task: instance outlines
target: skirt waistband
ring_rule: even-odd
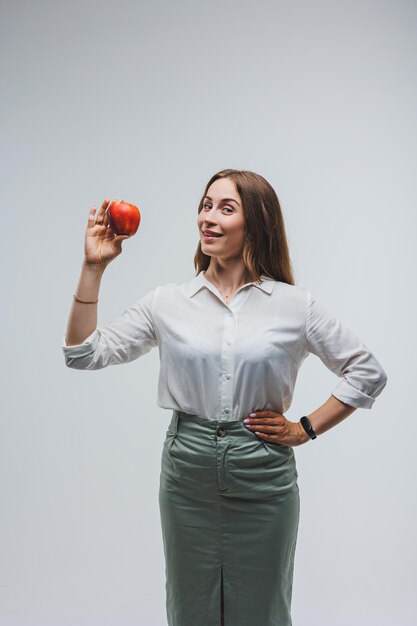
[[[247,428],[242,420],[229,421],[219,420],[212,420],[203,416],[190,414],[177,410],[173,410],[171,421],[168,429],[167,436],[175,438],[182,433],[183,439],[191,441],[194,437],[198,440],[211,440],[225,443],[234,441],[236,444],[245,446],[254,444],[256,448],[261,449],[279,454],[281,458],[294,458],[294,453],[293,448],[279,443],[267,441],[257,436],[254,432]]]
[[[224,420],[213,420],[203,416],[185,413],[185,412],[177,410],[173,410],[172,422],[178,423],[180,421],[187,423],[195,423],[207,428],[209,430],[217,430],[219,426],[228,431],[242,431],[249,432],[244,425],[243,419],[241,420],[228,421]]]

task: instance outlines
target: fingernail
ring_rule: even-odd
[[[252,413],[251,412],[250,417],[256,417],[256,413]]]
[[[251,421],[247,418],[245,418],[244,421],[244,423],[248,423]]]

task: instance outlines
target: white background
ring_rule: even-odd
[[[276,189],[284,213],[296,284],[309,289],[370,347],[387,372],[388,385],[370,410],[361,409],[320,438],[296,449],[302,503],[293,592],[293,626],[410,626],[416,623],[415,479],[416,219],[417,2],[409,0],[232,1],[18,1],[1,2],[2,184],[1,196],[2,318],[0,482],[0,619],[2,626],[165,626],[165,573],[157,498],[162,444],[172,412],[156,407],[158,350],[130,364],[93,372],[66,369],[61,344],[83,257],[83,240],[89,209],[107,196],[137,202],[143,214],[140,229],[105,273],[100,294],[99,324],[106,324],[156,285],[189,280],[194,274],[193,258],[198,240],[196,224],[198,201],[210,176],[222,168],[248,169],[263,175]],[[301,369],[289,420],[313,411],[327,399],[338,379],[313,355]]]

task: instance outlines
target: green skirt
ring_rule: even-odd
[[[221,609],[224,614],[224,626],[291,626],[291,601],[294,560],[299,518],[299,492],[293,447],[264,441],[244,426],[243,421],[212,421],[204,417],[174,411],[163,444],[160,479],[159,502],[165,559],[167,620],[169,626],[220,626]]]

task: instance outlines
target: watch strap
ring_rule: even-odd
[[[301,416],[300,422],[302,426],[310,438],[310,439],[314,439],[318,437],[317,436],[307,416],[303,416],[302,418]]]

